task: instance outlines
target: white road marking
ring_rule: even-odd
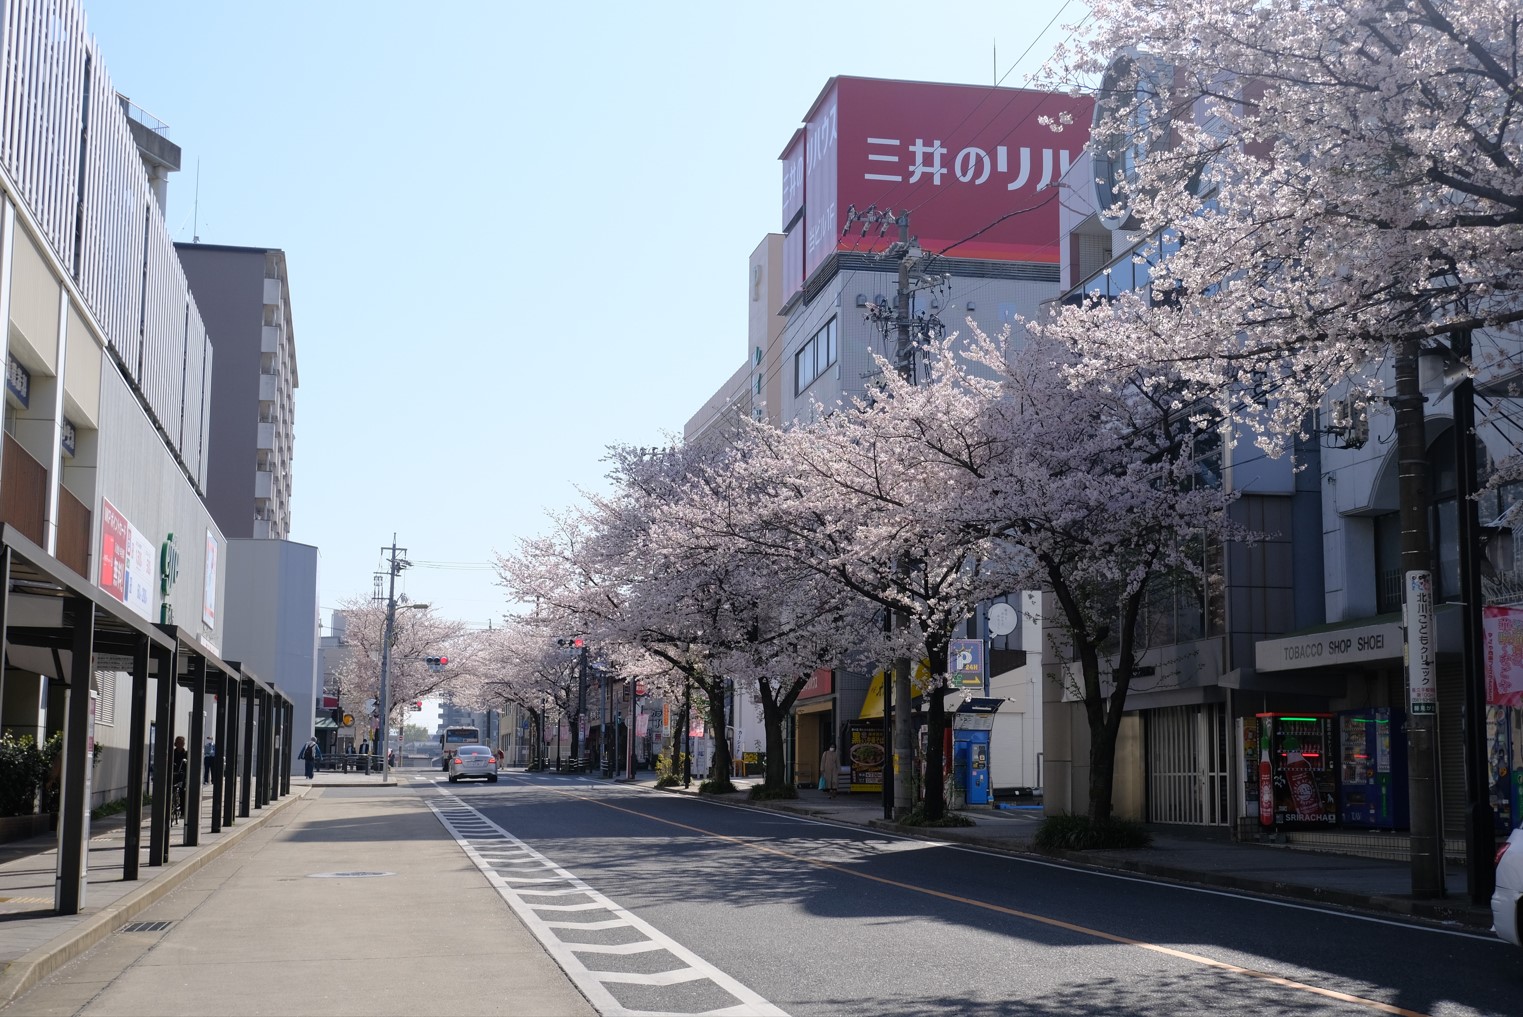
[[[429,807],[458,844],[559,965],[600,1012],[608,1017],[642,1017],[665,1012],[636,1010],[625,1007],[607,986],[611,984],[663,987],[707,981],[735,1000],[735,1004],[702,1012],[693,1017],[786,1017],[786,1013],[735,979],[603,895],[490,820],[451,791],[441,788],[442,804],[430,798]],[[660,951],[668,953],[680,966],[657,972],[600,971],[588,967],[582,957],[633,955]],[[642,940],[618,945],[569,942],[560,938],[558,930],[605,930],[629,927],[646,937]],[[606,911],[612,918],[585,922],[549,920],[543,913],[561,914]],[[568,895],[588,898],[581,903],[548,903]],[[534,889],[520,884],[564,884],[556,889]],[[534,876],[519,875],[520,871],[536,872]]]

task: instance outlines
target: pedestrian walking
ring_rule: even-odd
[[[314,735],[299,752],[298,757],[305,762],[305,775],[308,780],[314,778],[316,766],[321,757],[321,753]]]
[[[837,752],[835,746],[831,744],[822,755],[820,765],[823,788],[827,791],[828,797],[835,798],[837,790],[839,773],[839,764]]]
[[[217,753],[215,743],[212,737],[208,736],[205,741],[203,750],[204,772],[203,783],[210,783],[213,778],[213,771]]]

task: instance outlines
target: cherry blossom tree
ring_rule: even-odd
[[[1102,83],[1092,147],[1103,183],[1115,185],[1114,221],[1153,241],[1138,261],[1151,263],[1151,285],[1063,312],[1044,326],[1089,353],[1079,377],[1104,383],[1120,365],[1151,364],[1202,387],[1233,413],[1256,424],[1265,448],[1278,453],[1331,386],[1350,381],[1368,397],[1378,393],[1380,365],[1449,334],[1505,326],[1523,319],[1517,263],[1523,254],[1523,139],[1519,41],[1523,12],[1516,4],[1418,0],[1095,0],[1082,36],[1061,55],[1070,82]]]
[[[1197,483],[1197,441],[1213,438],[1211,414],[1181,412],[1168,388],[1139,371],[1129,383],[1073,391],[1064,372],[1076,359],[1066,347],[1044,342],[1014,349],[975,330],[970,340],[942,339],[923,350],[928,378],[915,385],[880,362],[883,379],[871,395],[784,431],[753,427],[746,452],[731,463],[746,489],[765,496],[729,501],[722,513],[700,492],[675,512],[673,529],[728,539],[735,549],[801,566],[863,601],[897,613],[908,622],[889,637],[867,624],[851,633],[869,657],[911,654],[928,669],[926,773],[941,774],[948,645],[985,599],[1023,589],[1049,588],[1060,606],[1091,731],[1090,816],[1101,821],[1110,816],[1116,736],[1138,660],[1140,610],[1159,585],[1199,572],[1195,551],[1204,532],[1219,540],[1231,535],[1223,514],[1229,498],[1217,487]],[[935,820],[946,810],[942,782],[932,778],[924,788],[924,815]]]
[[[435,696],[450,696],[457,690],[467,698],[482,678],[485,661],[483,637],[469,630],[463,622],[440,617],[430,609],[401,609],[395,613],[388,673],[391,722],[401,728],[412,702]],[[357,705],[379,697],[382,646],[387,614],[385,602],[356,598],[343,602],[339,609],[346,617],[345,645],[349,648],[329,676],[330,688],[339,695],[342,703]],[[426,657],[447,656],[450,664],[438,670],[428,667]]]
[[[566,639],[552,634],[559,630],[544,617],[508,616],[504,627],[485,633],[482,674],[467,693],[456,692],[455,701],[477,709],[495,709],[505,704],[517,704],[527,710],[533,723],[531,768],[543,768],[549,721],[569,720],[571,730],[570,757],[579,757],[579,718],[586,704],[580,680],[577,655],[566,645]]]
[[[1024,587],[1048,589],[1056,600],[1078,674],[1077,692],[1085,711],[1089,733],[1088,816],[1097,822],[1109,819],[1112,807],[1116,740],[1129,693],[1151,636],[1140,623],[1148,601],[1182,582],[1199,589],[1209,582],[1200,565],[1200,546],[1256,536],[1230,523],[1225,512],[1232,499],[1213,479],[1217,421],[1211,413],[1181,411],[1176,394],[1163,380],[1138,370],[1112,376],[1108,385],[1071,389],[1065,378],[1077,355],[1053,342],[1034,339],[1016,350],[972,327],[974,340],[966,356],[996,375],[1001,390],[989,405],[982,432],[992,453],[982,463],[942,436],[931,447],[945,449],[944,462],[967,473],[966,495],[948,510],[963,527],[987,527],[1020,553],[1029,570],[1014,580]],[[943,377],[956,377],[957,362],[944,347],[937,351]]]
[[[947,649],[981,601],[1008,591],[1010,572],[1003,561],[1010,551],[988,528],[950,523],[947,508],[960,494],[950,486],[956,475],[926,443],[931,427],[959,433],[960,452],[981,463],[990,452],[978,427],[985,401],[976,387],[947,384],[909,385],[881,360],[886,380],[882,388],[831,413],[817,406],[813,421],[778,431],[758,423],[728,465],[749,497],[729,500],[721,513],[699,488],[674,517],[673,528],[726,544],[732,555],[770,559],[773,568],[802,569],[840,590],[856,623],[839,631],[861,660],[884,662],[905,657],[922,663],[929,675],[924,684],[928,722],[924,813],[934,821],[946,813],[943,781]],[[874,615],[900,618],[896,629],[886,634]]]

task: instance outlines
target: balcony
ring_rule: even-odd
[[[279,305],[282,300],[282,281],[277,278],[264,278],[263,283],[263,304],[268,305]]]
[[[266,450],[273,450],[277,447],[275,443],[276,425],[272,422],[262,422],[258,423],[256,439],[256,448]]]
[[[27,452],[14,438],[7,433],[4,437],[3,466],[0,470],[0,522],[8,523],[39,545],[46,546],[45,531],[48,473],[47,469]]]
[[[255,490],[254,494],[256,499],[268,499],[272,496],[273,482],[273,473],[266,471],[256,471],[255,478]]]
[[[261,344],[261,354],[275,354],[279,352],[283,331],[282,326],[276,325],[263,325],[262,329]]]
[[[279,378],[272,374],[261,373],[259,380],[259,401],[272,403],[276,401],[279,393]]]
[[[84,577],[89,577],[90,532],[92,512],[66,488],[60,488],[59,497],[56,556],[60,562]]]

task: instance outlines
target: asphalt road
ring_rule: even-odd
[[[1483,935],[1101,874],[694,799],[547,775],[506,777],[500,785],[439,785],[438,800],[473,825],[461,838],[512,865],[510,903],[527,886],[534,915],[549,901],[568,901],[600,917],[621,910],[787,1014],[1219,1014],[1241,1009],[1256,1014],[1440,1013],[1445,1014],[1523,1014],[1523,955]],[[618,1004],[639,1010],[723,1005],[689,981],[666,986],[602,981]],[[650,946],[625,957],[621,972],[669,970],[676,962]],[[607,973],[610,963],[601,956],[585,967]]]

